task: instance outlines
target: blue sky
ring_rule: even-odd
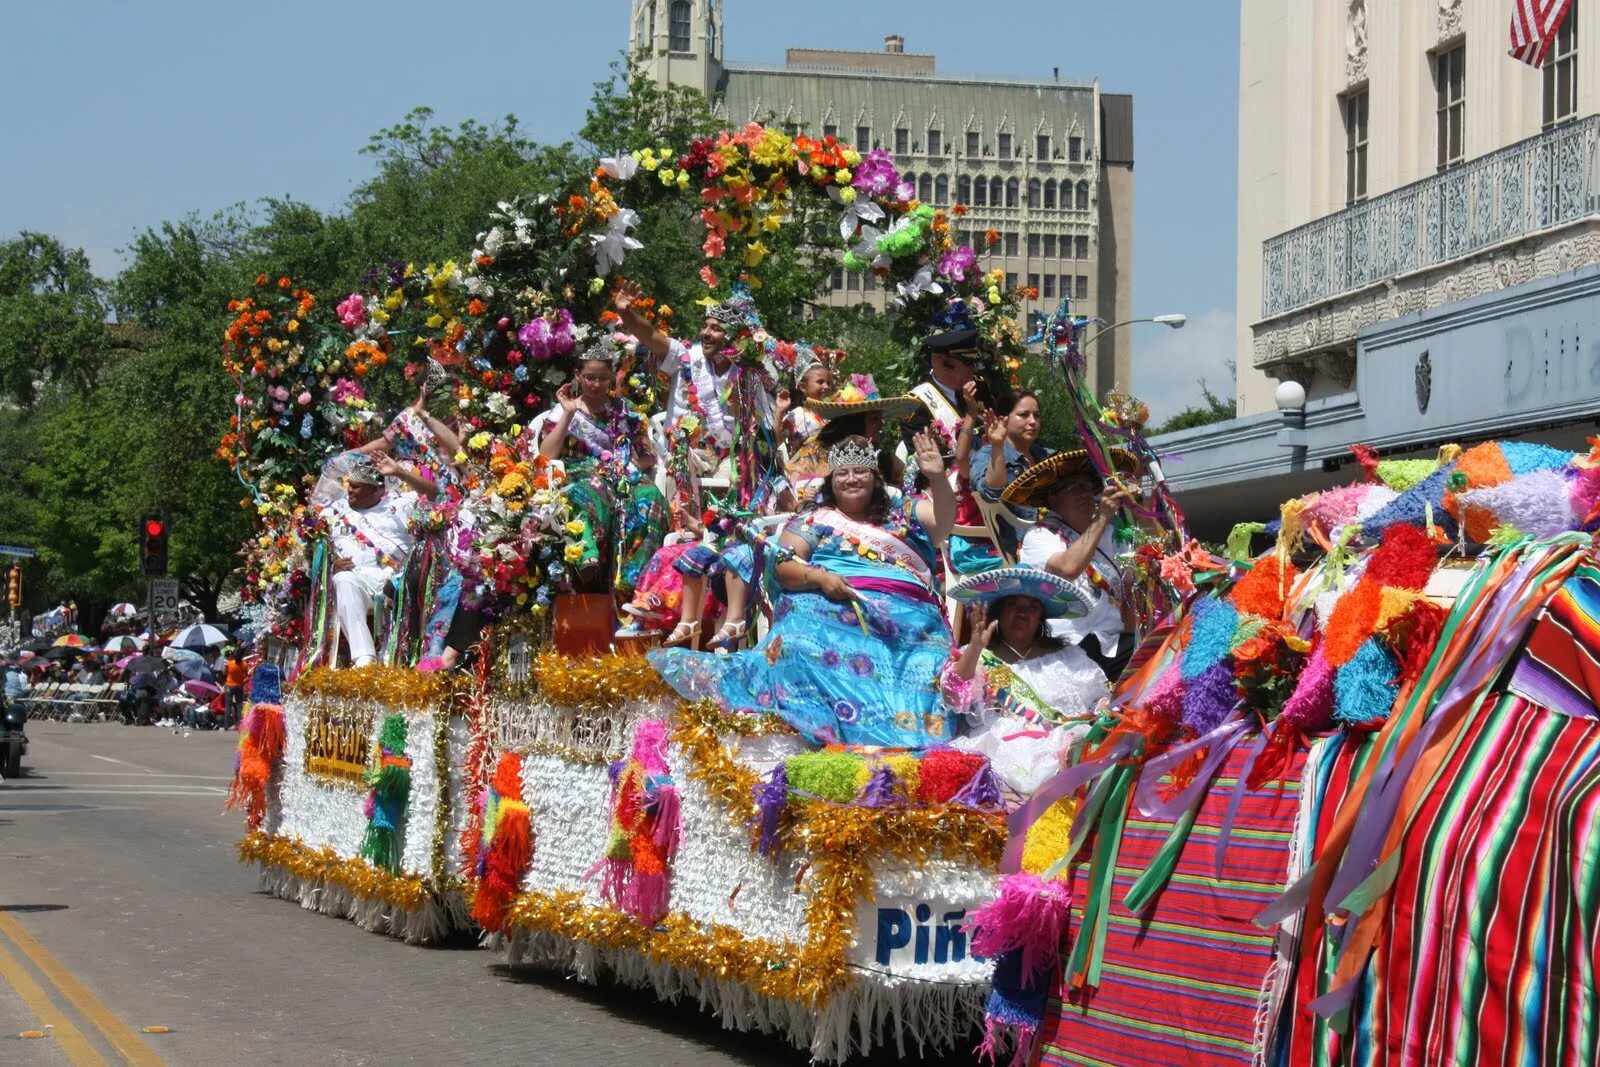
[[[46,232],[87,250],[98,272],[113,275],[123,263],[118,250],[145,226],[266,196],[290,195],[324,209],[337,209],[370,168],[358,151],[369,135],[420,104],[434,108],[441,121],[494,120],[512,112],[537,140],[565,141],[580,123],[593,84],[626,43],[628,0],[475,0],[473,4],[329,2],[54,0],[4,5],[0,23],[14,95],[0,118],[0,239],[25,229]],[[1237,5],[1229,0],[1013,0],[1001,6],[933,0],[912,4],[867,0],[726,0],[726,56],[733,62],[781,63],[786,45],[877,50],[888,32],[903,34],[908,51],[934,52],[943,72],[1049,76],[1051,69],[1135,97],[1134,309],[1140,315],[1182,310],[1191,318],[1185,330],[1135,326],[1135,386],[1159,417],[1198,397],[1198,376],[1226,394],[1233,346],[1238,82]]]

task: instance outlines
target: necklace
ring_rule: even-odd
[[[1030,642],[1026,653],[1020,652],[1012,645],[1003,639],[999,639],[999,643],[1005,647],[1015,658],[1014,662],[1018,662],[1025,661],[1033,651],[1034,646],[1034,642]]]

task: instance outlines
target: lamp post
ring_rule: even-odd
[[[1282,425],[1277,435],[1277,445],[1290,449],[1291,470],[1298,472],[1304,470],[1308,448],[1305,411],[1306,391],[1300,383],[1290,379],[1280,383],[1275,390],[1274,399],[1282,418]]]
[[[1096,318],[1089,320],[1099,324],[1103,327],[1081,344],[1080,349],[1086,348],[1105,334],[1124,326],[1139,323],[1154,323],[1164,325],[1174,329],[1182,329],[1188,320],[1184,313],[1168,313],[1149,317],[1128,319],[1107,325],[1103,320]]]

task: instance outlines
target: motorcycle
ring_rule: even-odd
[[[5,701],[3,712],[0,712],[0,776],[7,778],[21,778],[22,759],[27,749],[28,742],[25,732],[27,709],[23,702],[15,700]]]

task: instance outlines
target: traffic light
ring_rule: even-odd
[[[21,608],[23,604],[22,569],[19,565],[14,564],[9,573],[8,582],[8,601],[10,608],[14,611]]]
[[[143,575],[153,577],[164,577],[168,572],[168,536],[169,530],[163,515],[149,514],[143,517],[140,526],[141,548],[141,571]]]

